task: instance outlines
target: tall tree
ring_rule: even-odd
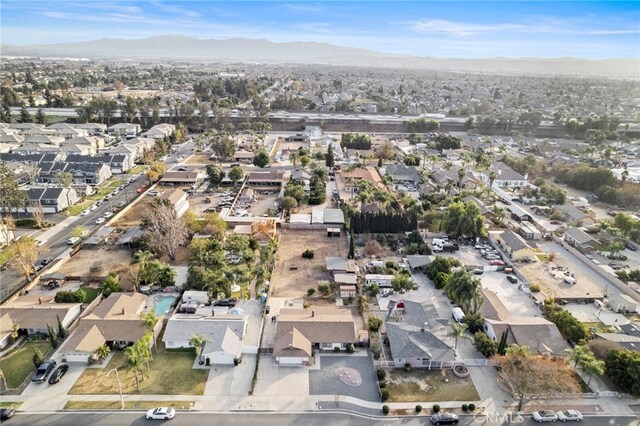
[[[213,185],[219,185],[225,177],[225,173],[223,169],[217,165],[211,164],[206,166],[206,171],[209,181]]]
[[[353,228],[350,228],[349,237],[349,247],[348,258],[351,259],[355,259],[355,244],[353,232]]]
[[[26,206],[28,199],[25,191],[20,190],[19,185],[14,173],[4,164],[0,164],[0,206],[5,207],[7,212],[17,211],[17,209]]]
[[[562,393],[577,393],[579,388],[572,371],[562,360],[552,360],[544,357],[530,354],[528,347],[514,344],[507,349],[505,356],[499,356],[495,359],[499,368],[498,381],[518,397],[518,406],[517,411],[521,411],[525,402],[531,397],[551,395]]]
[[[261,149],[254,157],[253,161],[253,165],[260,168],[264,168],[265,167],[269,164],[270,160],[268,153],[263,149]]]
[[[13,247],[15,255],[10,261],[9,265],[15,272],[23,274],[27,280],[31,280],[31,274],[35,272],[35,263],[38,258],[40,253],[40,249],[37,245],[35,240],[31,237],[24,237],[19,240],[14,242]]]
[[[481,282],[465,269],[461,269],[452,273],[444,288],[448,296],[461,307],[466,314],[474,314],[478,312],[484,301],[481,291]]]
[[[165,253],[171,260],[175,260],[179,247],[184,245],[187,241],[189,230],[184,220],[178,217],[176,212],[171,205],[163,203],[158,203],[156,208],[148,210],[144,216],[145,229],[148,231],[154,244],[161,248],[163,253]]]
[[[67,334],[66,330],[63,325],[58,315],[56,315],[57,319],[58,331],[58,336],[60,339],[64,339],[65,338]]]
[[[195,334],[190,337],[189,341],[190,345],[194,347],[197,356],[200,357],[201,355],[201,351],[207,343],[211,342],[211,339],[205,337],[201,334]]]
[[[20,112],[20,116],[18,121],[21,123],[30,123],[34,120],[33,119],[31,115],[27,109],[26,106],[22,105]]]
[[[140,314],[140,319],[141,319],[145,328],[149,330],[152,335],[153,344],[155,347],[155,338],[154,331],[156,325],[160,319],[156,314],[152,309],[150,312]]]
[[[450,322],[451,331],[449,334],[450,337],[454,337],[455,341],[454,346],[454,352],[457,352],[457,348],[458,342],[460,337],[464,336],[465,331],[466,331],[468,327],[465,323]]]
[[[328,144],[327,152],[325,156],[325,165],[330,168],[334,167],[335,163],[335,157],[333,151],[332,144]]]
[[[238,181],[242,180],[244,177],[244,171],[241,167],[235,166],[236,167],[232,167],[228,174],[229,179],[231,179],[234,184],[234,186],[236,185]]]

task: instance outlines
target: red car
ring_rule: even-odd
[[[560,225],[561,223],[560,221],[556,220],[552,220],[551,219],[550,224],[556,225]]]
[[[499,260],[492,260],[491,262],[490,260],[490,265],[495,266],[502,266],[506,264],[503,261]]]

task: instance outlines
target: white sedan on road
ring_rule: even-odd
[[[579,421],[583,420],[583,416],[580,412],[576,410],[569,409],[567,410],[559,411],[556,413],[559,420],[562,421]]]
[[[150,409],[146,414],[146,420],[165,420],[172,419],[175,415],[175,411],[173,408],[161,407],[160,408]]]
[[[90,210],[88,209],[84,210],[79,214],[82,216],[87,216],[90,212]]]
[[[96,219],[95,223],[97,224],[101,224],[105,222],[106,219],[103,217],[99,217],[101,218]]]

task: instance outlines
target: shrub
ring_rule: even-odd
[[[470,403],[469,405],[468,403],[468,410],[470,411],[474,411],[476,407],[474,403]]]
[[[412,369],[412,365],[410,363],[406,363],[404,366],[404,370],[408,372],[410,372]]]
[[[369,331],[376,332],[378,331],[383,322],[382,320],[376,317],[370,317],[368,320],[368,325]]]
[[[327,296],[331,292],[331,288],[329,284],[325,283],[318,285],[318,290],[322,295]]]
[[[44,361],[44,358],[42,353],[39,348],[34,348],[34,353],[32,359],[33,363],[37,369]]]
[[[466,404],[462,404],[462,406],[461,407],[464,412],[468,411],[468,405]]]
[[[376,371],[377,379],[380,380],[384,380],[386,377],[386,371],[383,369],[377,369]]]
[[[420,405],[416,405],[415,409],[416,413],[420,413],[422,411],[423,407]]]
[[[529,288],[529,290],[533,293],[541,292],[540,291],[540,286],[537,284],[531,284]]]
[[[440,412],[440,406],[438,404],[434,404],[432,408],[433,413],[437,413]]]
[[[55,303],[83,303],[86,297],[86,293],[83,289],[79,289],[75,291],[61,291],[57,292],[54,298]]]
[[[334,347],[333,351],[336,353],[340,352],[341,349],[340,348],[336,346],[337,347]]]
[[[476,349],[488,358],[492,356],[496,355],[498,348],[498,344],[494,340],[490,338],[483,332],[477,332],[474,336],[474,345]]]
[[[310,297],[314,295],[316,291],[314,288],[309,288],[307,291],[307,296]]]
[[[346,351],[351,354],[355,352],[355,348],[353,344],[348,344],[346,348]]]
[[[380,391],[381,395],[381,401],[384,402],[388,400],[389,396],[389,391],[386,387],[382,387]]]
[[[386,380],[383,379],[378,381],[378,385],[380,389],[388,387],[387,386]]]
[[[308,249],[303,252],[302,257],[306,259],[313,259],[314,255],[314,251],[309,249]]]
[[[382,411],[384,415],[388,415],[390,411],[390,409],[388,405],[383,405],[382,410]]]

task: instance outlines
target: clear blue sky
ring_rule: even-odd
[[[401,2],[334,2],[292,1],[288,2],[146,1],[1,0],[0,34],[2,43],[15,44],[37,44],[82,41],[104,38],[143,38],[154,35],[178,34],[204,38],[263,38],[278,42],[289,41],[316,41],[393,53],[424,56],[449,57],[541,57],[636,58],[640,56],[640,2],[593,1],[589,2]]]

